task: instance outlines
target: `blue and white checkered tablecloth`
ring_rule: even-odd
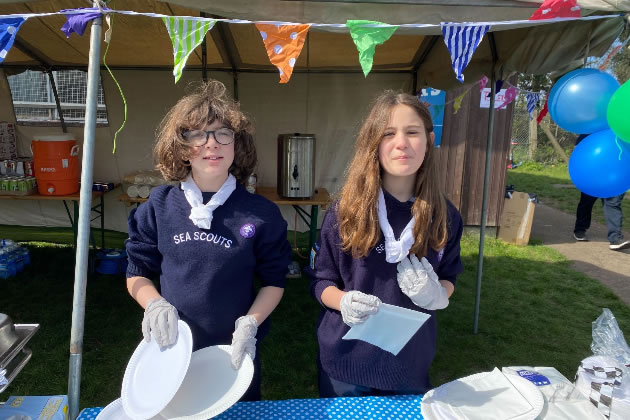
[[[222,420],[265,419],[334,420],[340,419],[381,420],[397,419],[406,420],[417,420],[422,419],[420,407],[422,396],[402,396],[314,399],[275,400],[252,402],[244,402],[238,403],[225,412],[214,418]],[[80,414],[77,420],[95,420],[102,408],[86,408]]]

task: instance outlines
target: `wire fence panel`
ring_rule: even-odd
[[[60,120],[50,80],[44,72],[27,70],[22,73],[8,76],[8,80],[12,95],[17,122],[56,122]],[[53,72],[53,76],[65,120],[71,122],[84,122],[85,116],[85,107],[87,92],[87,73],[79,70],[62,70]],[[97,111],[97,123],[108,124],[108,119],[106,110],[104,92],[100,83],[99,88]]]
[[[575,144],[577,134],[566,131],[557,126],[547,115],[539,125],[536,121],[538,114],[544,106],[545,96],[541,95],[537,107],[534,112],[531,120],[527,108],[526,92],[518,93],[514,109],[512,126],[511,149],[512,162],[517,166],[521,163],[530,161],[548,164],[558,163],[562,161],[559,155],[553,148],[552,143],[543,130],[542,125],[548,127],[550,131],[559,144],[565,151],[569,155]]]

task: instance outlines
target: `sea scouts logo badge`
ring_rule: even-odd
[[[240,227],[240,235],[245,238],[250,238],[254,236],[256,230],[254,225],[250,223],[248,223]]]
[[[385,249],[385,248],[384,244],[380,244],[375,248],[376,250],[379,254],[383,252]]]

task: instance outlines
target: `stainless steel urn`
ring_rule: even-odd
[[[315,191],[315,135],[311,134],[306,134],[294,133],[292,134],[281,134],[278,136],[277,175],[277,191],[280,196],[291,198],[308,198],[312,197]]]

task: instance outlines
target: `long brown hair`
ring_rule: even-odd
[[[253,171],[257,161],[256,151],[253,139],[253,128],[249,120],[240,110],[239,104],[227,97],[225,85],[218,81],[212,80],[204,83],[192,93],[181,98],[169,111],[163,119],[158,130],[156,142],[154,149],[154,158],[158,168],[166,180],[181,181],[187,177],[191,169],[189,161],[194,155],[194,149],[188,146],[183,137],[183,132],[190,129],[199,129],[218,120],[235,131],[234,150],[234,160],[229,170],[240,183],[244,184],[249,176]]]
[[[387,127],[393,107],[397,105],[406,105],[414,109],[424,123],[427,139],[427,146],[424,160],[416,175],[414,194],[416,198],[412,207],[412,213],[415,217],[414,237],[415,241],[410,251],[420,257],[426,255],[429,246],[436,251],[443,248],[447,240],[447,210],[445,198],[440,188],[440,180],[438,175],[436,154],[430,134],[433,130],[433,124],[429,110],[413,95],[391,91],[385,91],[375,101],[358,134],[353,158],[346,172],[346,180],[339,195],[338,214],[339,233],[342,241],[342,249],[356,258],[367,256],[380,239],[381,235],[377,211],[378,192],[382,184],[378,148]]]

